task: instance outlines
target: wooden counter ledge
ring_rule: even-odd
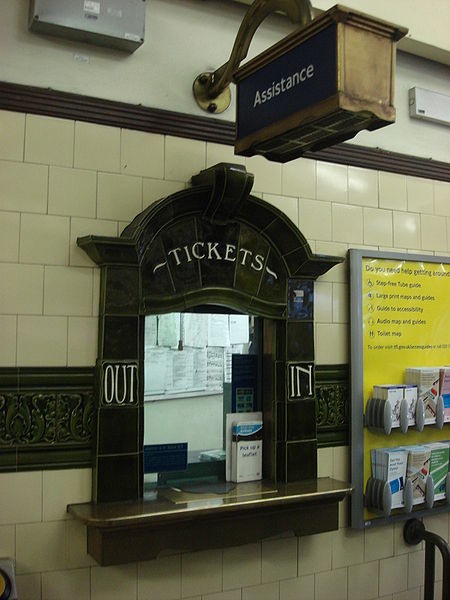
[[[154,558],[163,550],[193,551],[246,544],[291,530],[298,536],[338,529],[338,503],[351,493],[353,487],[349,483],[327,478],[320,479],[288,484],[275,484],[265,481],[238,484],[235,489],[226,494],[197,494],[184,492],[174,489],[159,490],[155,495],[155,499],[132,502],[99,504],[89,503],[67,505],[67,510],[72,516],[86,524],[88,553],[101,565],[119,564]]]

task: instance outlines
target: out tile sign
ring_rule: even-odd
[[[137,405],[138,401],[138,367],[137,362],[128,362],[118,361],[116,362],[102,362],[100,369],[100,403],[105,406],[120,405]]]

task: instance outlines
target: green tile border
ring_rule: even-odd
[[[70,468],[91,466],[92,456],[92,443],[95,424],[94,368],[67,368],[43,367],[41,368],[0,368],[0,472],[60,468]]]
[[[349,384],[349,368],[348,364],[330,365],[315,365],[315,383],[316,415],[318,447],[340,446],[349,444],[349,419],[350,407]]]
[[[94,426],[94,368],[62,368],[44,367],[40,368],[0,368],[0,472],[88,467],[92,465],[92,446]],[[349,444],[349,422],[348,365],[316,365],[316,400],[318,448]],[[15,439],[10,433],[6,436],[7,426],[15,432]]]

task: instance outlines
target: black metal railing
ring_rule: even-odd
[[[417,519],[411,519],[406,522],[403,532],[405,542],[410,545],[415,545],[425,540],[425,568],[424,591],[424,600],[434,600],[435,572],[435,546],[439,549],[442,557],[443,565],[442,600],[450,600],[450,548],[444,539],[435,533],[426,530],[422,522]]]

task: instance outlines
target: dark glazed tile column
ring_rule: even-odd
[[[313,281],[304,279],[290,279],[288,283],[288,316],[285,325],[285,363],[283,387],[285,392],[276,412],[284,417],[281,422],[285,426],[278,428],[279,435],[278,450],[278,478],[286,482],[317,478],[317,449],[314,386],[314,360]],[[277,389],[277,399],[280,400],[279,393]]]
[[[94,468],[93,487],[94,501],[99,502],[134,500],[139,498],[143,480],[141,448],[141,441],[143,425],[143,407],[141,377],[143,370],[143,358],[141,352],[140,338],[141,324],[139,314],[139,268],[132,266],[102,266],[102,283],[100,305],[99,332],[99,349],[97,365],[98,413],[96,461]]]

